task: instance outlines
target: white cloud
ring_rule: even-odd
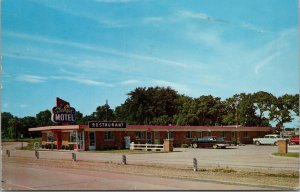
[[[102,3],[128,3],[134,1],[132,0],[95,0],[95,2]]]
[[[38,76],[32,75],[21,75],[17,77],[16,80],[20,81],[24,81],[30,83],[42,83],[46,81],[48,79],[45,77]]]
[[[179,17],[187,19],[193,19],[202,20],[210,22],[221,23],[228,23],[227,21],[219,19],[216,19],[212,17],[207,15],[207,14],[199,12],[188,11],[186,10],[181,10],[183,11],[178,11],[178,13]]]
[[[260,33],[265,33],[266,31],[260,27],[249,23],[243,23],[242,25],[241,23],[241,27],[246,29]]]
[[[146,23],[158,24],[163,22],[165,20],[161,17],[145,17],[144,19],[143,17],[143,22]]]
[[[52,79],[63,80],[67,80],[75,82],[82,84],[93,86],[108,87],[114,87],[114,85],[108,83],[97,81],[90,79],[80,77],[66,76],[51,76]]]
[[[136,84],[140,82],[139,80],[134,79],[131,79],[123,81],[119,84],[125,85]]]
[[[279,53],[277,52],[271,55],[266,58],[265,58],[261,61],[255,65],[255,74],[258,74],[261,69],[266,65],[271,62],[278,56],[279,56]]]
[[[190,91],[188,87],[186,85],[174,82],[167,81],[163,80],[155,79],[153,79],[148,82],[154,86],[159,86],[168,87],[168,86],[181,93],[189,93]]]
[[[35,0],[35,2],[46,7],[53,9],[60,12],[78,17],[85,18],[95,22],[99,24],[103,27],[110,28],[122,28],[127,26],[126,24],[118,20],[114,20],[111,18],[103,16],[103,14],[99,14],[98,12],[84,11],[86,10],[77,9],[71,6],[64,6],[64,4],[58,4],[62,2],[58,1],[57,2],[51,1],[45,1]],[[127,3],[131,1],[129,0],[114,0],[108,1],[110,0],[95,0],[95,2],[104,3]]]
[[[20,104],[19,107],[22,108],[27,108],[29,106],[26,104]]]
[[[172,60],[150,56],[131,53],[128,53],[113,49],[101,47],[97,47],[85,44],[57,39],[50,38],[36,35],[31,35],[22,33],[10,32],[4,32],[3,35],[17,38],[46,43],[51,44],[55,44],[65,46],[69,46],[75,48],[83,49],[101,53],[105,53],[128,58],[154,62],[175,67],[181,67],[185,68],[189,65],[185,63]],[[42,58],[34,58],[37,59],[43,60]],[[23,56],[24,59],[27,56]]]

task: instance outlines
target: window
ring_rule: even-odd
[[[208,131],[207,134],[207,136],[211,136],[211,131]]]
[[[53,142],[54,140],[54,136],[53,132],[47,132],[47,142]]]
[[[249,136],[247,130],[244,135],[245,135],[245,138],[248,138]]]
[[[104,140],[113,140],[114,139],[114,135],[112,131],[106,131],[108,132],[104,132]]]
[[[136,132],[135,133],[136,139],[139,140],[144,140],[145,139],[145,135],[144,132],[140,131]]]
[[[232,132],[232,137],[235,137],[235,132]]]
[[[189,139],[193,138],[193,134],[192,133],[194,132],[190,131],[187,131],[186,134],[186,138]]]
[[[76,132],[74,131],[72,132],[70,132],[69,137],[69,142],[72,143],[76,143]]]
[[[225,137],[225,131],[222,131],[222,137],[226,138]]]
[[[167,137],[165,138],[169,139],[173,139],[173,132],[169,131],[167,133]]]
[[[202,132],[198,132],[197,136],[198,134],[198,138],[202,138],[203,136],[202,137]]]

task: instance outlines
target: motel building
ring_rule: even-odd
[[[73,125],[75,118],[75,109],[71,107],[69,103],[58,98],[56,99],[57,106],[52,109],[52,120],[58,125],[41,127],[29,128],[29,132],[39,131],[42,132],[42,147],[45,148],[61,150],[79,150],[86,151],[90,150],[123,149],[128,148],[131,142],[143,144],[163,144],[165,140],[171,140],[174,147],[179,147],[183,144],[190,144],[193,139],[201,138],[207,136],[224,137],[225,140],[238,141],[244,144],[248,144],[252,143],[252,139],[256,137],[261,137],[271,132],[272,127],[254,127],[232,126],[182,126],[170,125],[166,126],[162,125],[129,125],[124,122],[92,121],[85,125]]]
[[[92,128],[87,125],[64,125],[60,126],[51,126],[31,128],[29,130],[30,132],[35,131],[42,131],[42,146],[48,148],[53,147],[54,149],[85,150],[85,151],[92,150],[117,149],[125,149],[131,142],[145,144],[145,143],[154,144],[163,144],[165,139],[169,139],[173,141],[173,147],[179,147],[183,144],[190,144],[193,139],[201,138],[207,136],[212,136],[223,137],[227,140],[235,141],[239,141],[244,144],[248,144],[252,143],[252,139],[256,137],[260,137],[270,132],[271,128],[269,127],[258,127],[214,126],[176,126],[172,125],[168,126],[156,125],[128,125],[124,128]],[[108,124],[112,122],[98,122],[101,123]]]

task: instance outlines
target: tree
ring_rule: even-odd
[[[271,121],[267,118],[269,113],[270,113],[273,101],[277,98],[276,97],[269,93],[262,91],[255,93],[252,96],[252,100],[254,104],[256,113],[257,115],[257,120],[256,125],[259,126],[269,126],[269,121]]]
[[[19,125],[19,119],[16,117],[12,118],[8,121],[8,138],[11,139],[17,139],[18,133],[18,129],[17,129]]]
[[[132,124],[168,124],[172,123],[174,114],[177,114],[180,103],[178,93],[169,87],[166,88],[162,87],[155,87],[143,88],[139,87],[129,93],[128,94],[128,99],[121,106],[116,108],[116,119],[122,119]]]
[[[225,105],[225,112],[223,116],[223,123],[228,125],[232,125],[253,126],[257,126],[257,117],[255,114],[255,107],[253,103],[251,94],[248,94],[242,93],[240,94],[235,94],[234,96],[227,99],[222,103]]]
[[[75,116],[75,123],[80,125],[85,124],[83,117],[83,115],[80,111],[76,111]]]
[[[224,108],[221,102],[220,98],[211,96],[212,95],[207,95],[209,96],[202,96],[196,99],[186,99],[178,115],[175,116],[174,119],[175,120],[177,125],[212,125],[221,124],[222,122],[222,116],[224,109]]]
[[[53,125],[53,122],[51,120],[51,114],[50,110],[47,110],[39,112],[36,116],[37,126],[49,126]]]
[[[13,119],[14,117],[11,113],[7,112],[2,112],[1,115],[1,134],[2,138],[7,138],[9,133],[8,134],[9,123],[8,123],[10,119]]]
[[[296,98],[296,97],[300,95],[297,94],[293,96],[293,95],[284,94],[286,95],[281,96],[276,99],[273,100],[273,104],[270,111],[269,118],[274,121],[277,122],[276,126],[278,130],[282,130],[284,123],[287,123],[292,121],[293,119],[292,114],[294,113],[299,114],[299,109],[297,109],[297,107],[299,108],[299,104]]]
[[[23,134],[24,139],[25,137],[34,136],[40,136],[40,134],[30,133],[29,133],[28,129],[31,128],[38,126],[37,125],[36,119],[35,117],[27,116],[28,117],[21,118],[19,119],[19,123],[18,132],[19,134]]]
[[[108,121],[112,121],[115,120],[114,110],[112,110],[108,104],[106,104],[102,106],[98,106],[96,109],[96,112],[93,113],[93,115],[95,118],[95,120],[104,121],[104,120]]]

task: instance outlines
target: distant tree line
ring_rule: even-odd
[[[98,120],[101,121],[105,120],[112,121],[125,121],[129,124],[154,125],[214,125],[231,125],[254,126],[270,126],[270,122],[276,122],[276,128],[281,129],[285,123],[292,122],[295,116],[299,116],[299,94],[292,95],[288,94],[278,97],[275,96],[270,93],[262,91],[251,94],[242,93],[233,95],[233,96],[224,100],[220,98],[209,95],[203,95],[197,98],[194,98],[179,94],[174,90],[169,87],[139,87],[127,94],[129,96],[124,103],[112,110],[109,105],[105,104],[96,108],[96,111],[89,115],[84,115],[79,111],[76,112],[76,124],[86,124],[90,121]],[[29,133],[27,128],[43,126],[50,126],[54,124],[51,120],[51,114],[50,110],[40,111],[34,118],[30,116],[19,118],[7,112],[2,112],[2,138],[18,138],[22,133],[25,137],[36,136],[40,136],[40,133]]]

